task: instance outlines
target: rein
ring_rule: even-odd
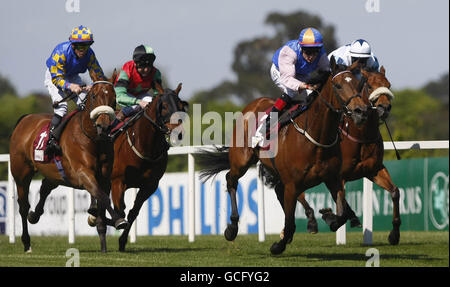
[[[127,141],[130,147],[137,156],[143,160],[150,162],[156,162],[160,160],[164,155],[164,151],[161,152],[161,154],[154,158],[151,158],[144,155],[140,152],[138,151],[130,137],[128,130],[126,132],[127,137]],[[170,131],[164,126],[163,128],[144,111],[148,108],[146,106],[146,109],[143,109],[139,111],[136,115],[141,115],[135,117],[138,118],[142,116],[141,113],[156,129],[156,130],[160,132],[165,135],[168,135]],[[169,145],[166,140],[165,152],[169,149]],[[133,139],[134,137],[134,131],[133,133]]]
[[[353,99],[358,97],[361,98],[361,96],[359,93],[354,95],[344,102],[336,91],[336,88],[332,82],[334,91],[333,95],[334,95],[343,109],[336,109],[322,96],[321,92],[315,90],[316,94],[318,95],[320,100],[325,104],[327,108],[338,115],[343,114],[350,117],[351,113],[347,108],[347,106]],[[317,146],[324,148],[329,148],[335,145],[338,141],[339,137],[339,133],[337,133],[334,141],[330,144],[322,144],[318,142],[305,130],[300,128],[295,121],[291,118],[290,120],[293,124],[295,129],[300,133],[304,135],[308,140]],[[351,71],[342,71],[333,76],[331,80],[332,81],[339,75],[346,73],[351,73]]]

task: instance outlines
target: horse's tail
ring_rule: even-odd
[[[203,149],[201,152],[196,155],[196,162],[200,167],[200,173],[199,177],[202,182],[206,181],[210,178],[216,175],[221,171],[230,169],[229,154],[229,147],[224,146],[222,147],[215,147],[215,150],[212,151]]]
[[[262,163],[260,166],[259,172],[259,176],[261,180],[262,180],[264,185],[268,186],[270,188],[275,188],[275,187],[279,182],[280,184],[280,178],[278,174],[274,173],[265,166]]]

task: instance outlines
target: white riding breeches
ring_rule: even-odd
[[[49,92],[53,104],[61,100],[66,96],[66,92],[58,88],[53,84],[51,74],[47,68],[45,75],[45,79],[44,83]],[[66,115],[68,110],[68,106],[67,102],[60,102],[56,108],[54,108],[54,113],[62,117]],[[66,78],[67,81],[80,85],[86,85],[82,80],[79,75],[75,75]],[[78,96],[72,99],[74,103],[78,106],[85,98],[87,94],[85,92],[81,92]]]
[[[300,101],[305,102],[307,97],[313,91],[309,90],[304,90],[300,93],[296,90],[293,90],[288,88],[281,83],[281,76],[279,70],[276,68],[275,64],[272,64],[270,72],[271,78],[277,87],[278,87],[286,94],[292,99],[300,94],[299,98]]]

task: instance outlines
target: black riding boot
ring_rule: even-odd
[[[285,94],[282,95],[282,96],[278,98],[268,115],[266,119],[265,128],[266,126],[266,138],[268,141],[271,127],[270,123],[271,117],[271,113],[276,113],[279,118],[281,111],[283,111],[284,110],[286,106],[290,104],[291,100],[289,96]]]
[[[49,130],[49,139],[47,143],[46,148],[44,153],[49,156],[54,154],[55,155],[60,155],[62,154],[62,150],[58,143],[60,135],[60,131],[56,130],[61,122],[62,117],[56,114],[54,114],[52,119],[51,122]]]

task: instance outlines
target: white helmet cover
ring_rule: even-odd
[[[362,39],[359,39],[352,42],[350,50],[350,53],[351,57],[362,58],[367,58],[371,56],[371,48],[368,42]]]

